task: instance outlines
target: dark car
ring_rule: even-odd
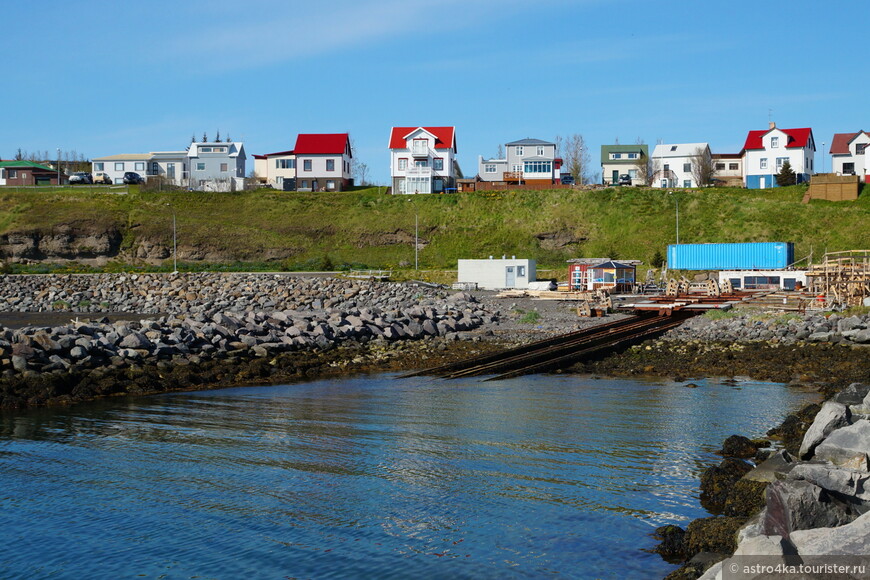
[[[620,174],[618,181],[618,185],[623,186],[628,186],[632,185],[632,180],[630,175],[626,174],[622,174],[621,176]]]
[[[566,185],[573,185],[575,184],[575,180],[573,176],[573,175],[568,174],[565,174],[561,175],[560,180],[561,184]]]
[[[145,182],[144,178],[141,177],[138,173],[134,172],[125,172],[123,178],[123,184],[141,184]]]

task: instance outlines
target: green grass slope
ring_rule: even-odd
[[[415,217],[419,224],[421,269],[455,269],[457,259],[507,255],[537,259],[540,268],[561,268],[569,258],[607,256],[648,261],[675,241],[675,209],[678,202],[681,243],[795,241],[797,258],[812,253],[817,259],[826,251],[870,248],[870,198],[865,195],[853,202],[802,201],[804,186],[763,190],[724,189],[678,190],[670,195],[661,190],[628,188],[582,191],[569,190],[412,196],[390,196],[373,189],[336,193],[299,193],[268,190],[234,193],[179,192],[112,194],[95,186],[48,191],[17,191],[0,189],[0,235],[29,232],[51,232],[64,225],[94,230],[117,229],[123,233],[125,248],[133,248],[144,241],[172,246],[172,211],[177,217],[179,253],[182,257],[195,248],[206,249],[220,261],[271,262],[278,268],[327,261],[335,265],[352,264],[374,268],[394,268],[414,260]]]

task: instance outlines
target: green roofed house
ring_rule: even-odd
[[[618,185],[621,176],[626,175],[630,177],[632,185],[648,185],[645,180],[645,172],[638,170],[649,162],[648,145],[642,144],[620,145],[601,145],[602,184],[607,185]]]
[[[31,186],[58,185],[58,177],[60,177],[61,185],[67,181],[68,176],[62,172],[58,174],[57,170],[31,161],[19,160],[12,160],[4,161],[0,160],[0,186]]]

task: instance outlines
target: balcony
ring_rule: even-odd
[[[411,177],[431,177],[433,173],[432,167],[423,167],[409,166],[405,172],[406,176]]]
[[[411,155],[415,158],[428,158],[430,154],[430,151],[426,143],[419,144],[415,142],[411,149]]]
[[[508,171],[503,173],[503,181],[508,182],[516,182],[518,183],[523,180],[523,171]]]

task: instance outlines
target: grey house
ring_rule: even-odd
[[[505,144],[505,158],[484,160],[482,155],[479,159],[479,168],[478,175],[481,181],[536,185],[546,185],[556,183],[560,177],[561,159],[556,158],[556,143],[535,139],[528,138]]]
[[[230,191],[243,189],[243,181],[245,176],[246,156],[242,142],[203,142],[191,144],[187,153],[189,172],[189,187],[199,190],[220,191]]]

